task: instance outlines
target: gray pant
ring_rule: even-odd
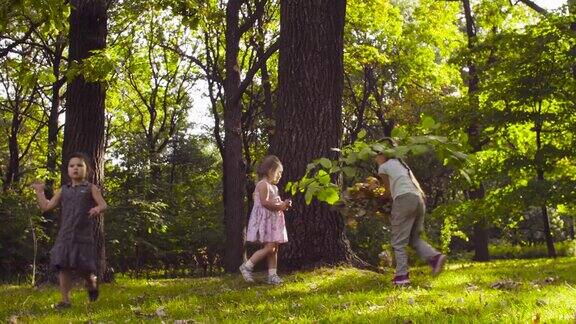
[[[408,257],[406,251],[406,247],[408,244],[415,249],[419,257],[425,260],[429,260],[440,253],[419,237],[420,233],[423,229],[425,212],[425,205],[421,197],[417,194],[407,193],[399,196],[394,199],[391,212],[391,244],[395,254],[396,262],[396,275],[404,275],[408,273]]]

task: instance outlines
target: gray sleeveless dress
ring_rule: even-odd
[[[76,186],[69,184],[62,186],[61,191],[61,218],[60,227],[55,244],[50,252],[51,265],[56,271],[65,270],[74,270],[86,273],[96,273],[96,250],[93,233],[94,221],[88,213],[90,209],[97,205],[92,196],[91,188],[92,184],[88,182],[84,182]]]

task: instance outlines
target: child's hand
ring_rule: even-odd
[[[38,192],[44,191],[45,187],[45,184],[41,182],[37,181],[30,185],[31,189],[32,188]]]
[[[98,206],[91,208],[88,213],[90,214],[89,215],[93,217],[97,216],[102,213],[101,212],[100,208]]]
[[[287,199],[285,200],[284,201],[284,206],[285,206],[284,210],[286,210],[292,207],[292,201],[291,199]]]

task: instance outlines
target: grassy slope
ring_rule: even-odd
[[[212,278],[153,280],[119,278],[116,283],[102,286],[100,300],[93,304],[87,304],[85,292],[76,286],[73,296],[73,308],[60,312],[51,309],[50,304],[56,302],[59,296],[55,287],[32,288],[6,285],[0,286],[0,320],[9,320],[17,315],[18,321],[59,322],[136,322],[165,320],[168,324],[178,320],[191,320],[203,322],[273,322],[294,320],[308,322],[404,322],[410,320],[415,323],[426,322],[456,323],[479,322],[529,322],[537,318],[542,322],[576,322],[576,258],[563,258],[555,260],[542,259],[496,261],[482,264],[464,263],[449,264],[447,271],[437,278],[431,278],[427,268],[415,268],[411,273],[413,284],[411,288],[392,288],[389,276],[348,268],[324,269],[285,276],[286,282],[282,287],[272,287],[262,284],[248,285],[235,275]],[[500,287],[491,287],[498,282]]]

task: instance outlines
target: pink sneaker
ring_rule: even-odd
[[[440,254],[439,254],[429,259],[429,263],[432,268],[432,275],[436,276],[440,274],[442,272],[447,258],[446,255]]]
[[[409,285],[410,283],[410,281],[408,273],[404,275],[397,275],[393,278],[392,283],[393,285],[398,286],[402,286]]]

